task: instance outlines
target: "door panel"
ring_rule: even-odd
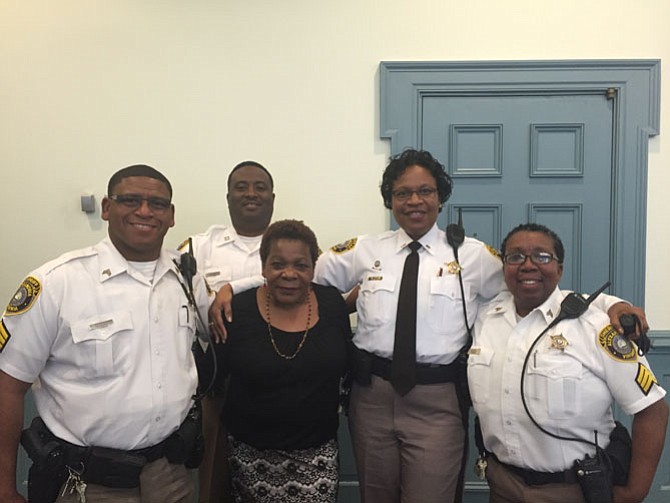
[[[609,228],[612,176],[612,103],[604,94],[570,95],[548,96],[435,96],[422,100],[422,147],[444,162],[454,181],[454,191],[447,208],[438,219],[441,228],[455,220],[455,209],[462,208],[466,232],[498,248],[508,231],[518,224],[533,221],[547,225],[558,233],[566,247],[565,272],[560,286],[581,291],[592,291],[610,278]],[[584,236],[588,236],[589,247],[581,253]]]

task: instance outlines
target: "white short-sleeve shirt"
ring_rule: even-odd
[[[195,316],[180,284],[181,279],[172,260],[177,254],[162,250],[152,280],[133,270],[107,237],[95,246],[67,253],[32,272],[24,282],[2,317],[4,345],[0,354],[0,369],[16,379],[32,383],[37,411],[55,435],[74,444],[129,449],[141,448],[158,444],[178,428],[190,409],[197,384],[197,374],[191,348],[195,332]]]
[[[460,266],[463,275],[464,291],[469,323],[474,323],[480,303],[494,297],[504,286],[501,263],[496,251],[476,239],[466,238],[459,250],[459,265],[452,249],[447,243],[444,231],[435,226],[420,239],[417,303],[417,336],[416,341],[417,363],[449,364],[454,360],[467,339],[462,303],[462,296],[457,274]],[[384,358],[392,358],[399,289],[405,261],[409,252],[407,245],[413,240],[400,228],[376,236],[364,235],[331,248],[318,259],[315,272],[315,282],[336,287],[344,293],[360,283],[360,290],[357,301],[358,323],[354,343],[359,348]]]
[[[604,448],[609,442],[609,435],[614,426],[611,406],[615,402],[628,414],[635,414],[662,398],[666,393],[657,383],[646,358],[638,356],[636,347],[613,330],[605,313],[591,306],[579,319],[561,321],[540,339],[530,355],[524,380],[525,397],[530,411],[542,427],[557,435],[595,441],[594,430],[598,430],[598,444]],[[546,302],[518,321],[511,292],[504,292],[481,310],[475,329],[474,341],[468,361],[468,378],[474,409],[480,419],[485,446],[503,462],[516,466],[544,472],[563,471],[573,466],[574,461],[594,452],[594,448],[584,443],[554,439],[542,432],[533,424],[523,408],[520,391],[520,380],[523,363],[533,342],[559,313],[561,301],[567,293],[556,289]]]

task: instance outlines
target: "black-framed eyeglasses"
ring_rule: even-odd
[[[158,197],[144,197],[138,194],[117,194],[108,196],[112,200],[128,208],[135,209],[140,207],[143,201],[146,201],[150,209],[154,211],[167,211],[171,206],[171,202],[169,199]]]
[[[513,265],[520,265],[524,263],[528,257],[535,265],[548,265],[553,259],[560,263],[558,257],[548,252],[533,252],[527,255],[521,252],[514,252],[504,256],[503,260],[506,264]]]
[[[392,196],[396,199],[400,201],[404,201],[410,199],[413,194],[417,194],[420,198],[425,199],[430,197],[437,192],[436,188],[427,187],[423,187],[415,190],[405,189],[401,189],[392,191]]]

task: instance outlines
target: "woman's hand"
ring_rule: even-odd
[[[647,333],[649,326],[644,311],[640,308],[624,302],[617,302],[616,304],[612,305],[608,311],[611,323],[615,330],[622,334],[624,331],[619,321],[621,316],[625,314],[630,314],[636,316],[640,323],[636,325],[635,336],[630,337],[636,340],[642,335]]]

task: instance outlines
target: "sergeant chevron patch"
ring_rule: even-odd
[[[653,384],[658,384],[658,383],[652,371],[640,363],[638,365],[638,370],[636,378],[636,382],[644,394],[648,395]]]
[[[0,320],[0,352],[1,354],[6,344],[9,340],[11,338],[11,334],[8,331],[4,323],[4,321]]]

